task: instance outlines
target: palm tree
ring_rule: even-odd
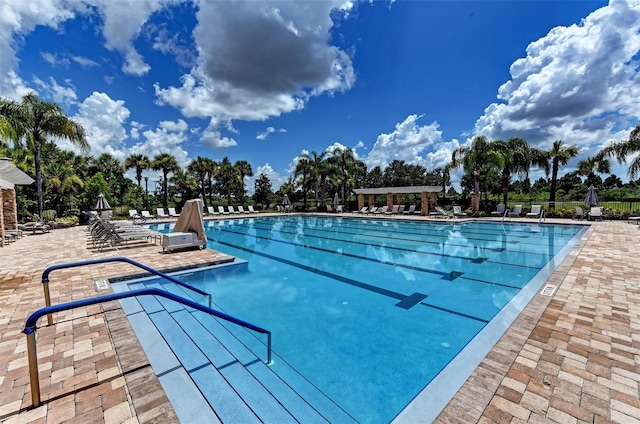
[[[206,194],[206,184],[208,179],[209,167],[209,163],[210,159],[200,156],[195,159],[187,166],[187,170],[197,181],[200,194],[204,201]]]
[[[356,160],[353,150],[348,148],[335,148],[331,157],[331,163],[337,167],[341,193],[342,204],[345,205],[346,195],[346,187],[351,185],[350,182],[350,177],[352,177],[352,169]]]
[[[484,136],[475,136],[470,147],[460,146],[453,152],[450,167],[456,169],[462,168],[466,174],[473,178],[474,190],[474,194],[479,194],[481,177],[490,170],[502,165],[502,158],[500,154],[492,149],[491,145]]]
[[[512,174],[527,177],[532,161],[531,149],[525,140],[520,138],[511,138],[505,142],[501,140],[494,141],[492,144],[493,149],[500,154],[502,165],[501,177],[503,196],[503,204],[508,205],[508,190]]]
[[[551,178],[549,202],[550,202],[549,207],[551,208],[555,207],[557,176],[560,165],[567,165],[570,159],[578,155],[579,151],[578,147],[573,145],[569,146],[563,144],[562,140],[555,140],[551,149],[546,152],[547,164],[550,159],[551,161]],[[549,166],[547,165],[546,169],[548,170]]]
[[[601,151],[597,156],[615,156],[619,163],[626,162],[627,157],[636,153],[640,152],[640,123],[631,132],[627,141],[612,142]],[[633,181],[636,178],[640,172],[640,154],[632,160],[628,170],[629,176]]]
[[[244,203],[245,191],[246,193],[244,178],[248,176],[249,177],[253,176],[253,171],[251,165],[245,160],[239,160],[235,162],[234,166],[238,174],[238,178],[240,183],[241,191],[239,194],[240,196],[240,203]]]
[[[44,209],[42,179],[41,148],[47,143],[55,143],[51,138],[59,138],[67,140],[78,146],[84,151],[89,151],[89,145],[86,139],[84,128],[78,123],[68,117],[59,105],[41,100],[36,94],[32,92],[24,96],[19,104],[11,101],[1,101],[0,106],[0,116],[4,116],[3,122],[9,122],[15,133],[15,139],[22,148],[23,141],[34,154],[34,160],[39,213],[41,217]]]
[[[587,177],[586,182],[587,186],[594,185],[596,177],[595,173],[610,173],[610,161],[603,156],[598,156],[594,157],[590,157],[580,160],[577,165],[578,174]]]
[[[311,154],[306,153],[306,152],[301,155],[301,158],[309,160],[311,165],[311,174],[310,178],[314,181],[315,185],[315,199],[316,209],[319,205],[319,197],[321,178],[323,168],[326,164],[324,163],[327,152],[325,151],[318,153],[316,151],[312,151]]]
[[[150,168],[150,162],[149,158],[145,155],[141,154],[132,154],[127,157],[124,163],[124,168],[128,170],[134,168],[136,173],[136,180],[141,191],[141,186],[142,174],[144,170]]]
[[[53,162],[46,165],[44,169],[44,173],[48,178],[49,184],[54,187],[58,194],[59,199],[58,206],[58,213],[60,217],[63,213],[62,206],[62,202],[66,196],[69,202],[69,209],[73,209],[74,205],[73,198],[78,188],[84,187],[84,184],[82,180],[74,171],[74,169],[58,162]]]
[[[175,171],[178,167],[177,160],[173,155],[166,153],[162,153],[155,156],[151,163],[152,169],[157,171],[161,170],[163,174],[163,182],[162,180],[163,188],[163,205],[165,209],[168,209],[168,174]]]
[[[224,157],[220,164],[218,168],[217,177],[217,183],[216,181],[217,190],[220,194],[224,194],[227,198],[227,204],[231,206],[231,197],[234,189],[234,185],[237,181],[237,175],[236,171],[234,167],[229,160],[228,157]]]
[[[301,186],[303,193],[303,207],[306,211],[307,205],[307,197],[309,189],[309,185],[311,172],[311,164],[308,157],[301,157],[298,161],[294,173],[294,178],[301,177],[299,184]]]

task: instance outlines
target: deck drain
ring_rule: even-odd
[[[542,295],[549,296],[553,296],[557,288],[557,286],[553,285],[546,285],[543,289],[540,294]]]
[[[108,289],[109,285],[108,280],[104,279],[95,279],[94,282],[96,286],[97,290],[104,290]]]

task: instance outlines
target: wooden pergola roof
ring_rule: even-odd
[[[389,187],[371,188],[367,188],[353,189],[354,194],[372,195],[376,195],[392,193],[396,194],[397,193],[407,194],[414,193],[437,193],[442,191],[444,189],[440,186],[407,186],[403,187]]]

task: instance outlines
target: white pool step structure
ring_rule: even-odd
[[[121,303],[157,375],[181,422],[199,422],[286,423],[290,422],[319,423],[355,423],[355,420],[278,356],[274,354],[275,370],[265,364],[267,350],[263,334],[254,335],[246,329],[167,299],[145,296],[138,298],[123,299]],[[146,284],[137,283],[131,288],[153,287],[163,289],[185,298],[190,298],[188,291],[178,285],[150,282]],[[129,290],[127,283],[113,285],[114,291]]]

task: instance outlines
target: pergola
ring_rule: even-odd
[[[436,204],[436,194],[444,189],[440,186],[408,186],[404,187],[391,187],[369,188],[353,189],[354,193],[356,193],[358,201],[358,209],[362,209],[365,205],[365,195],[368,195],[368,206],[372,206],[374,202],[374,196],[387,194],[387,205],[390,210],[394,203],[394,195],[396,195],[396,204],[400,204],[402,200],[401,196],[405,194],[416,194],[421,193],[421,214],[427,216],[430,209],[434,208]]]
[[[15,185],[29,185],[35,181],[22,171],[11,164],[9,158],[0,158],[0,238],[1,236],[0,246],[4,246],[5,242],[5,229],[14,230],[18,228],[17,211],[17,207],[15,191]]]

